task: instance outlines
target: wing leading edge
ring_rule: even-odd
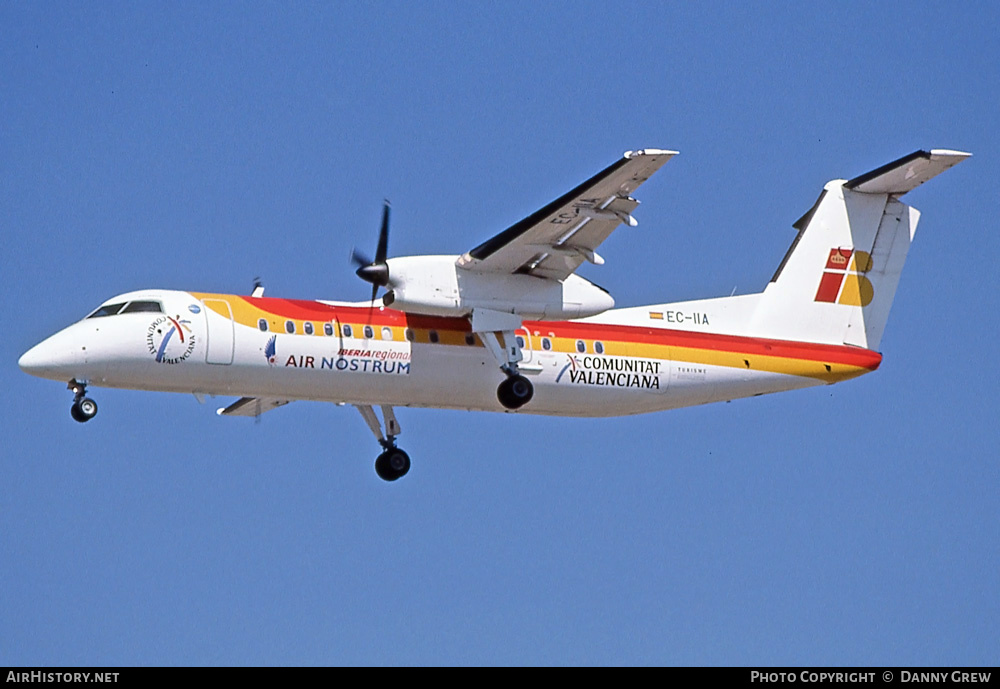
[[[462,256],[457,262],[460,267],[474,272],[517,273],[559,280],[565,279],[585,261],[601,265],[604,260],[594,252],[619,224],[638,225],[631,213],[640,203],[629,195],[678,152],[654,149],[626,152],[622,158],[565,194]]]

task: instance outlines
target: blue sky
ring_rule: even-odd
[[[4,285],[0,377],[7,401],[0,466],[0,665],[230,664],[996,664],[1000,637],[997,387],[997,100],[1000,87],[1000,13],[992,3],[631,4],[583,3],[1,3],[0,14],[0,220]],[[626,306],[762,290],[795,234],[791,227],[829,179],[853,176],[923,147],[967,149],[975,157],[906,196],[923,214],[883,342],[883,366],[875,374],[835,386],[624,419],[585,420],[403,409],[401,443],[415,463],[405,480],[384,485],[371,470],[377,447],[355,410],[298,402],[253,421],[220,418],[191,396],[94,389],[102,413],[85,426],[69,419],[70,392],[17,370],[18,355],[116,293],[147,287],[246,293],[258,274],[274,297],[363,299],[369,291],[346,261],[353,244],[372,253],[384,196],[394,204],[390,254],[461,253],[517,221],[633,148],[681,150],[639,193],[638,229],[621,229],[601,248],[608,264],[582,270]]]

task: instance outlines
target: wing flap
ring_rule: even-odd
[[[266,412],[288,404],[291,400],[272,398],[244,397],[226,407],[217,410],[217,414],[221,416],[230,416],[257,417]]]

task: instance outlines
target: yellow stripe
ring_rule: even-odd
[[[851,379],[869,372],[868,368],[843,364],[827,364],[820,361],[697,348],[611,340],[599,340],[604,344],[604,356],[626,356],[681,363],[699,364],[783,374],[811,378],[830,383]],[[242,299],[228,295],[192,293],[197,299],[210,300],[204,304],[219,315],[229,319],[229,314],[214,299],[226,300],[232,309],[234,320],[249,327],[256,327],[259,318],[266,318],[271,332],[284,333],[284,321],[291,320],[296,324],[296,334],[304,334],[304,320],[273,318],[271,314],[255,307]],[[545,352],[541,345],[542,338],[550,340],[552,347],[549,352],[581,355],[576,349],[576,339],[529,333],[528,346],[536,353]],[[463,331],[438,329],[439,344],[468,347]],[[351,325],[353,339],[363,339],[364,322],[338,322],[338,325]],[[413,329],[415,342],[429,344],[431,329]],[[405,328],[389,325],[394,341],[405,342]],[[587,350],[583,355],[594,355],[594,340],[584,340]],[[328,321],[309,321],[314,323],[316,335],[323,335],[322,324]],[[381,326],[373,326],[373,339],[381,340]],[[474,346],[484,346],[477,335]],[[338,328],[334,334],[343,337]]]

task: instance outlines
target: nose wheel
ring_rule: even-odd
[[[384,451],[376,458],[374,466],[377,475],[382,479],[389,482],[395,481],[404,476],[410,470],[410,459],[406,452],[396,446],[396,437],[402,431],[390,405],[381,405],[383,419],[381,423],[371,405],[355,405],[381,446]],[[386,430],[383,434],[383,424]]]
[[[86,385],[75,380],[70,381],[68,388],[74,392],[74,401],[70,411],[72,418],[78,422],[83,423],[88,421],[97,415],[98,407],[96,402],[86,396]]]
[[[382,479],[386,481],[394,481],[402,477],[409,471],[410,465],[410,458],[404,451],[392,445],[376,458],[375,469],[377,475]]]

